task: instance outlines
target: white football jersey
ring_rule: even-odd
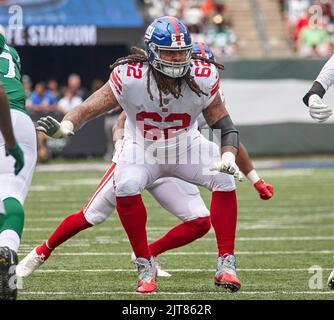
[[[109,83],[114,94],[120,105],[127,114],[127,120],[125,126],[125,137],[135,139],[138,132],[147,140],[155,141],[169,139],[180,134],[186,132],[188,136],[197,130],[197,118],[200,114],[213,100],[219,90],[220,84],[219,74],[217,69],[214,65],[206,63],[200,60],[193,60],[191,68],[191,73],[194,77],[201,90],[207,94],[199,96],[183,81],[181,90],[182,96],[177,99],[171,94],[166,95],[162,93],[163,106],[160,108],[160,101],[158,89],[152,74],[151,76],[150,87],[153,98],[153,102],[150,98],[147,88],[148,63],[141,63],[121,65],[115,68],[111,73]]]
[[[332,57],[328,60],[324,66],[316,79],[316,81],[320,83],[326,91],[334,84],[334,55],[332,55]]]

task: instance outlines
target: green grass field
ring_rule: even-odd
[[[334,170],[329,169],[283,170],[259,171],[264,178],[275,186],[276,196],[270,201],[261,201],[248,181],[238,183],[239,216],[236,249],[239,277],[242,283],[242,289],[236,294],[226,293],[214,287],[213,280],[216,258],[216,245],[213,229],[203,238],[187,246],[164,254],[159,257],[160,265],[172,274],[171,278],[158,278],[159,293],[151,295],[140,295],[133,292],[136,282],[136,273],[130,261],[131,249],[116,212],[103,224],[83,232],[59,247],[45,264],[29,278],[24,280],[24,290],[20,291],[17,299],[134,299],[139,300],[162,299],[166,300],[185,299],[207,300],[212,299],[334,299],[334,292],[330,292],[326,285],[327,278],[334,265]],[[38,171],[34,177],[32,187],[26,202],[26,224],[19,255],[21,259],[34,247],[46,239],[65,216],[80,209],[90,197],[103,174],[101,172],[44,173]],[[179,221],[159,206],[149,194],[145,193],[144,198],[148,211],[148,236],[150,241],[159,237]],[[311,266],[318,266],[322,268],[322,289],[310,289],[308,280],[314,275],[308,271]],[[210,202],[210,193],[205,190],[200,190],[208,206]]]

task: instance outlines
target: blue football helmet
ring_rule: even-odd
[[[172,78],[178,78],[184,76],[187,72],[190,66],[192,46],[192,41],[189,33],[185,25],[177,18],[169,16],[165,16],[155,19],[148,27],[145,34],[145,44],[149,63],[158,71]],[[161,59],[160,55],[161,51],[174,51],[183,52],[185,59],[181,62],[174,62]]]
[[[192,53],[198,55],[199,55],[206,58],[214,61],[215,59],[214,55],[209,46],[204,43],[200,42],[194,42],[193,45]]]

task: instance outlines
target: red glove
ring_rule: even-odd
[[[273,197],[274,193],[274,189],[272,185],[265,183],[263,179],[261,179],[255,183],[254,186],[257,191],[259,194],[261,199],[266,200],[267,200]]]

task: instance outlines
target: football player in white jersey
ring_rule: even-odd
[[[334,84],[334,54],[326,63],[320,72],[313,84],[311,88],[305,95],[303,98],[303,102],[309,107],[309,112],[311,117],[318,122],[321,123],[327,120],[331,116],[333,112],[332,107],[327,105],[323,100],[323,98],[328,89]],[[334,268],[329,277],[327,282],[328,286],[331,290],[334,290]]]
[[[211,222],[215,230],[218,248],[217,270],[215,276],[215,284],[231,291],[238,291],[241,285],[237,277],[234,251],[237,216],[237,203],[233,176],[239,172],[234,159],[239,147],[238,133],[231,120],[219,93],[220,80],[217,68],[222,66],[205,58],[191,59],[192,42],[187,29],[178,19],[171,17],[163,17],[155,20],[148,28],[145,37],[147,56],[139,52],[131,56],[118,59],[113,66],[109,82],[91,96],[79,106],[66,115],[60,124],[50,117],[39,120],[40,129],[52,136],[57,138],[71,135],[89,120],[120,105],[127,114],[125,137],[118,155],[115,173],[112,178],[115,188],[117,209],[124,228],[127,233],[133,250],[137,258],[138,279],[137,292],[148,293],[156,291],[156,266],[148,248],[146,232],[146,211],[140,195],[145,188],[161,177],[174,176],[195,184],[202,185],[213,191],[210,213]],[[212,129],[220,130],[222,153],[212,154],[213,145],[198,133],[196,120],[201,111]]]
[[[305,95],[303,99],[304,104],[309,107],[309,112],[311,117],[318,122],[321,123],[327,120],[332,114],[332,107],[328,105],[322,100],[326,92],[334,83],[334,54],[326,63],[320,72],[318,76],[314,82],[311,88]]]
[[[211,226],[208,218],[209,212],[201,198],[198,188],[188,183],[176,178],[172,178],[168,177],[159,179],[147,189],[159,203],[183,222],[172,229],[159,239],[149,245],[150,252],[155,257],[162,253],[177,247],[183,246],[203,236]],[[86,205],[81,212],[72,214],[65,218],[62,222],[52,234],[47,241],[32,250],[18,265],[16,271],[17,275],[21,277],[28,277],[48,259],[54,249],[79,232],[85,229],[103,222],[108,218],[115,208],[115,193],[110,181],[104,185],[103,189],[97,195],[93,195],[90,205]],[[250,180],[257,191],[261,199],[266,200],[270,199],[273,195],[273,187],[269,184],[265,183],[258,175],[248,155],[246,148],[240,142],[239,152],[236,160],[237,164],[244,175]],[[126,115],[123,111],[113,129],[113,134],[114,144],[117,149],[122,145],[122,141],[124,137],[124,126]],[[193,53],[214,60],[213,54],[209,47],[201,43],[193,43]],[[170,276],[170,274],[161,269],[157,266],[157,276]],[[115,165],[112,164],[111,171],[113,172]],[[105,179],[102,179],[101,185]]]

